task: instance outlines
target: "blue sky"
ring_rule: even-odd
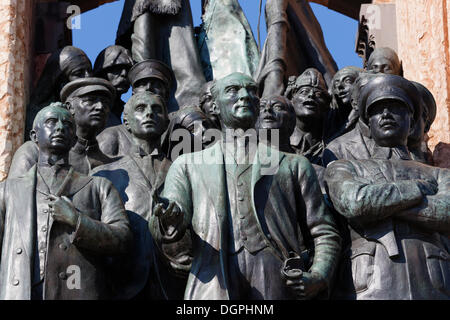
[[[81,30],[73,30],[73,41],[74,45],[84,50],[88,55],[92,62],[94,62],[99,52],[109,45],[114,44],[116,33],[124,3],[124,0],[120,0],[113,3],[107,4],[85,13],[81,17]],[[312,3],[311,5],[322,27],[324,34],[326,43],[329,49],[340,68],[351,65],[362,67],[362,61],[354,51],[357,26],[357,21],[317,4]],[[257,29],[259,10],[259,0],[239,0],[244,12],[252,27],[256,39],[257,36],[256,28]],[[193,13],[194,23],[197,27],[201,22],[201,0],[190,0]],[[263,12],[261,24],[261,39],[264,41],[266,34]]]

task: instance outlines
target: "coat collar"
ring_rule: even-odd
[[[69,197],[74,195],[87,185],[93,178],[89,176],[84,175],[70,169],[71,173],[71,177],[68,182],[63,191],[62,190],[62,195]],[[28,172],[27,174],[22,177],[22,178],[30,181],[34,181],[34,186],[36,185],[37,165],[34,165]]]

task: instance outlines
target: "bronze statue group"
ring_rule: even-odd
[[[264,50],[265,64],[256,78],[238,71],[208,82],[185,80],[196,75],[182,63],[188,56],[190,41],[181,44],[174,39],[170,66],[154,56],[166,33],[149,35],[162,9],[173,11],[171,19],[180,19],[186,1],[175,1],[168,7],[144,6],[150,1],[134,1],[131,38],[131,51],[115,44],[102,51],[93,66],[82,50],[68,46],[50,56],[28,107],[27,134],[30,138],[15,153],[8,178],[0,184],[0,299],[18,300],[83,299],[155,300],[166,299],[275,300],[334,299],[450,299],[450,170],[433,166],[432,157],[424,139],[437,114],[433,95],[422,85],[404,78],[401,63],[394,50],[377,47],[364,68],[346,67],[333,74],[326,67],[307,62],[300,74],[289,74],[286,43],[279,45],[270,34]],[[286,1],[268,1],[275,35],[286,33]],[[132,96],[125,104],[120,97],[132,86]],[[163,30],[172,22],[164,20]],[[207,137],[212,130],[214,139]]]

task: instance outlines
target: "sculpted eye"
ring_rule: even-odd
[[[236,93],[238,90],[237,86],[230,86],[228,87],[227,87],[225,91],[228,93]]]
[[[274,110],[278,111],[282,111],[283,109],[282,105],[280,104],[275,104],[273,107]]]
[[[143,112],[145,109],[145,105],[141,104],[141,105],[136,106],[135,111],[139,112]]]
[[[45,124],[50,125],[52,125],[56,123],[57,121],[57,119],[55,118],[50,118],[46,120],[45,123]]]
[[[304,95],[308,95],[309,93],[309,89],[305,88],[303,90],[302,88],[299,92],[299,94]]]

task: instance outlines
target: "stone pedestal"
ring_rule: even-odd
[[[26,106],[30,91],[30,72],[32,69],[32,58],[31,54],[33,29],[33,16],[34,0],[1,0],[0,3],[0,180],[6,178],[14,152],[23,142],[24,123],[26,112]]]
[[[398,53],[403,63],[404,77],[424,84],[433,93],[438,107],[436,119],[428,135],[429,139],[428,143],[431,150],[434,151],[433,156],[437,166],[450,168],[450,73],[449,18],[450,0],[396,0],[398,39]]]

